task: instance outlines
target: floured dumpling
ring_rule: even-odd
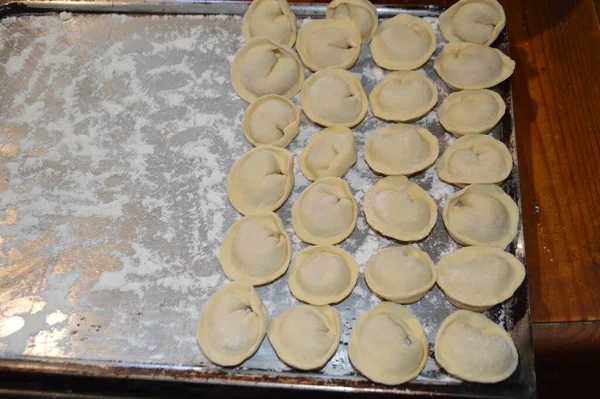
[[[355,75],[348,71],[341,69],[325,69],[317,72],[308,78],[302,87],[301,98],[302,108],[308,118],[318,124],[325,126],[338,126],[352,127],[360,123],[364,118],[368,109],[368,100],[360,81]]]
[[[266,37],[257,37],[248,41],[235,55],[231,68],[231,77],[233,88],[240,97],[250,103],[267,94],[278,94],[289,99],[299,91],[304,80],[304,70],[301,62],[294,50],[287,46],[278,44]]]
[[[446,84],[455,89],[480,89],[489,88],[498,84],[510,77],[514,71],[515,63],[513,60],[497,49],[482,45],[470,43],[463,43],[451,42],[444,46],[441,52],[434,62],[434,68],[440,77]]]
[[[476,247],[465,247],[443,257],[438,264],[438,274],[437,283],[451,303],[458,307],[474,311],[484,311],[510,298],[522,283],[525,277],[525,269],[522,263],[512,255],[498,248],[474,246]]]
[[[353,132],[348,128],[340,126],[335,126],[323,130],[314,136],[308,143],[299,156],[299,168],[307,179],[314,181],[321,177],[330,176],[343,177],[357,161],[357,154]]]
[[[434,285],[436,280],[436,270],[432,260],[427,253],[411,246],[393,246],[381,250],[371,257],[365,269],[365,279],[370,289],[378,296],[386,300],[398,303],[412,303],[421,299]]]
[[[431,231],[436,222],[437,216],[437,205],[426,191],[410,181],[404,176],[389,176],[380,180],[366,192],[364,199],[364,209],[366,220],[372,228],[384,235],[402,241],[415,241],[426,237]]]
[[[263,340],[269,323],[267,311],[256,291],[249,283],[241,281],[235,281],[224,286],[211,296],[202,308],[197,326],[196,339],[203,353],[211,362],[221,366],[236,366],[243,362],[255,353]]]
[[[355,230],[358,214],[358,207],[348,185],[343,179],[336,177],[323,177],[314,182],[303,191],[292,207],[292,223],[295,232],[302,241],[317,245],[331,245],[341,242]]]
[[[441,125],[449,132],[458,137],[463,135],[487,133],[498,123],[504,114],[506,109],[506,105],[500,95],[490,90],[484,89],[479,90],[466,90],[453,93],[444,99],[438,110],[438,117]]]
[[[295,180],[293,169],[294,164],[292,154],[283,148],[265,145],[257,147],[247,153],[234,163],[228,176],[226,186],[227,195],[234,208],[244,215],[260,211],[274,211],[283,205],[293,188]]]
[[[514,372],[518,364],[518,353],[511,337],[506,331],[481,314],[463,310],[458,310],[446,318],[441,325],[437,333],[435,343],[435,361],[450,374],[462,380],[485,383],[493,383],[505,380]]]
[[[328,18],[345,20],[349,19],[357,25],[360,31],[362,43],[367,44],[370,42],[378,26],[378,15],[376,7],[369,0],[334,0],[327,6],[326,17]]]
[[[372,134],[365,145],[365,160],[374,171],[387,175],[409,175],[423,170],[432,165],[438,157],[439,151],[438,139],[429,131],[416,125],[400,124],[396,124],[383,127]]]
[[[497,247],[503,249],[514,239],[517,233],[519,214],[519,210],[515,202],[499,186],[486,184],[473,184],[451,195],[447,200],[443,208],[443,220],[447,230],[454,240],[464,245],[476,245]]]
[[[243,131],[246,138],[249,142],[255,146],[264,145],[270,145],[284,148],[299,134],[300,118],[300,114],[297,108],[291,101],[284,97],[272,94],[261,97],[250,105],[244,114],[242,122]]]
[[[417,69],[427,62],[436,48],[436,39],[435,34],[430,24],[421,18],[406,14],[399,14],[394,17],[386,20],[380,24],[370,46],[372,55],[376,64],[385,69],[392,70],[412,70]]]
[[[401,305],[389,302],[385,302],[376,306],[360,315],[353,326],[348,345],[348,353],[351,363],[359,372],[372,381],[388,385],[397,385],[411,380],[417,377],[424,367],[428,356],[428,344],[422,327],[418,320],[411,312]]]
[[[220,251],[220,261],[224,274],[231,280],[243,280],[255,285],[262,285],[275,280],[285,273],[291,260],[292,248],[291,241],[280,218],[274,212],[259,212],[240,219],[231,226],[224,236]]]
[[[358,265],[352,256],[344,250],[331,246],[312,246],[302,250],[297,254],[291,267],[288,282],[292,295],[302,301],[314,305],[326,305],[340,302],[351,293],[357,282],[359,271]]]
[[[455,4],[439,16],[439,25],[442,32],[449,41],[466,42],[489,45],[496,39],[504,27],[506,22],[506,17],[502,6],[495,0],[461,0]]]
[[[401,71],[388,74],[373,90],[369,96],[369,100],[372,112],[378,118],[390,121],[405,122],[410,122],[419,119],[425,115],[436,105],[438,98],[438,94],[435,84],[427,77],[415,71]]]
[[[242,32],[246,40],[249,40],[256,37],[265,36],[277,43],[283,44],[292,47],[296,40],[296,30],[297,20],[295,15],[290,8],[287,0],[254,0],[245,14],[243,18],[242,27]]]
[[[460,138],[453,143],[439,159],[436,166],[440,179],[452,184],[470,184],[481,183],[496,184],[501,182],[508,177],[512,169],[512,157],[507,147],[500,141],[488,136],[476,135],[468,135]]]
[[[317,19],[304,24],[301,28],[298,35],[298,42],[296,47],[299,55],[305,66],[312,71],[315,71],[327,68],[336,68],[349,69],[355,64],[359,57],[361,48],[361,43],[360,32],[355,24],[343,20],[327,19]]]
[[[341,330],[341,323],[340,318],[336,311],[329,306],[320,306],[300,305],[282,312],[272,319],[268,328],[268,339],[280,360],[291,367],[302,370],[310,370],[322,368],[336,352],[339,345]]]

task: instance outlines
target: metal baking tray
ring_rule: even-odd
[[[526,280],[512,299],[486,313],[511,333],[520,354],[519,369],[505,382],[489,385],[460,382],[437,367],[432,354],[434,336],[442,320],[455,309],[436,287],[420,302],[407,306],[423,323],[430,346],[428,362],[418,379],[395,388],[374,384],[355,373],[347,358],[347,340],[356,316],[380,302],[368,289],[362,276],[366,262],[375,251],[396,243],[373,232],[361,213],[355,233],[340,245],[353,254],[361,266],[361,276],[352,296],[334,308],[341,314],[343,328],[339,351],[321,372],[293,372],[278,360],[266,338],[256,355],[237,369],[216,368],[204,358],[195,341],[196,317],[207,298],[226,282],[217,260],[220,242],[226,229],[240,217],[227,201],[224,182],[232,163],[252,147],[245,140],[239,123],[247,104],[236,95],[230,84],[230,62],[243,41],[240,22],[248,2],[182,2],[47,1],[8,2],[0,8],[0,371],[146,380],[150,385],[173,381],[240,393],[259,388],[265,394],[278,388],[353,393],[445,394],[460,397],[530,397],[536,394]],[[369,134],[385,124],[370,114],[354,130],[360,159],[346,177],[359,204],[368,188],[378,179],[363,161],[363,146]],[[510,81],[496,87],[507,103],[507,113],[491,134],[508,145],[516,166],[503,188],[520,204],[520,195]],[[432,69],[433,60],[445,42],[436,24],[442,8],[424,5],[403,7],[379,6],[381,19],[403,12],[426,18],[437,32],[438,47],[432,59],[421,70],[436,82],[441,102],[450,92]],[[289,293],[286,277],[257,290],[272,316],[298,303]],[[414,245],[428,252],[434,261],[460,247],[446,233],[440,214],[432,235]],[[373,64],[368,46],[362,46],[361,58],[351,70],[360,77],[367,94],[387,73]],[[410,179],[431,193],[439,207],[456,188],[439,181],[433,167]],[[296,167],[296,184],[289,201],[278,211],[293,239],[294,253],[304,247],[291,229],[291,205],[308,183]],[[435,111],[415,123],[428,129],[440,139],[441,152],[455,139],[440,127]],[[287,149],[297,156],[318,127],[303,117],[300,134]],[[291,6],[302,24],[307,18],[323,18],[326,4],[296,5]],[[522,225],[509,251],[525,263]],[[507,53],[508,39],[505,31],[494,45]]]

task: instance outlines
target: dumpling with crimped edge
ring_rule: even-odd
[[[358,317],[353,325],[348,345],[348,353],[351,363],[357,370],[371,381],[387,385],[398,385],[409,381],[417,377],[424,368],[428,355],[428,343],[419,320],[404,306],[389,302],[384,302],[363,313]]]
[[[301,102],[302,108],[308,118],[319,125],[331,127],[336,125],[348,127],[352,127],[360,123],[364,118],[368,109],[368,101],[360,80],[351,72],[341,69],[325,69],[317,72],[307,79],[302,87],[301,96]]]
[[[380,180],[366,192],[363,206],[367,222],[373,229],[386,236],[402,241],[415,241],[426,237],[434,227],[437,217],[437,205],[428,193],[416,184],[410,181],[404,176],[389,176]]]
[[[369,100],[372,112],[377,117],[388,121],[409,122],[419,119],[428,113],[437,104],[438,98],[437,88],[431,79],[415,71],[399,71],[387,75],[372,91],[369,96]]]
[[[234,90],[241,98],[250,103],[267,94],[278,94],[289,99],[300,90],[304,81],[304,68],[296,52],[288,46],[278,44],[266,37],[257,37],[248,41],[235,55],[231,68],[231,79]]]
[[[344,20],[350,20],[356,24],[360,30],[361,38],[363,44],[368,44],[371,40],[376,31],[378,24],[378,13],[376,8],[369,0],[334,0],[327,5],[326,16],[328,18]]]
[[[483,89],[492,87],[509,78],[512,74],[515,68],[515,62],[501,51],[497,49],[482,45],[470,43],[463,43],[451,42],[444,46],[441,52],[434,62],[434,68],[440,77],[446,84],[455,89]]]
[[[229,200],[235,209],[244,215],[260,211],[275,211],[287,200],[293,188],[295,181],[293,155],[287,150],[277,147],[264,145],[255,148],[244,155],[234,163],[227,178],[226,189]]]
[[[341,332],[341,321],[337,312],[331,306],[321,306],[299,305],[283,312],[274,317],[271,321],[268,328],[268,339],[280,360],[291,367],[301,370],[313,370],[322,368],[337,351],[339,344]]]
[[[486,184],[497,184],[505,180],[512,170],[513,162],[511,154],[505,144],[491,137],[483,135],[468,135],[460,138],[453,143],[438,160],[436,167],[440,179],[448,183],[461,185],[481,183]]]
[[[356,62],[360,56],[361,46],[360,32],[355,24],[343,20],[329,19],[319,19],[310,21],[301,27],[298,36],[298,41],[296,46],[299,56],[306,67],[312,71],[315,71],[327,68],[333,68],[350,69]]]
[[[353,257],[347,252],[339,248],[331,246],[312,246],[301,250],[296,256],[290,268],[288,283],[292,295],[302,301],[314,305],[325,305],[339,303],[350,295],[357,282],[359,271],[359,266]]]
[[[343,179],[336,177],[323,177],[314,182],[303,191],[292,207],[292,223],[294,231],[301,240],[308,243],[318,245],[332,245],[343,241],[354,231],[358,216],[358,207],[347,183]]]
[[[460,0],[440,15],[439,20],[439,25],[442,32],[447,39],[452,42],[467,42],[485,45],[489,45],[495,41],[504,27],[506,22],[506,18],[504,10],[501,4],[495,0]]]
[[[249,142],[255,146],[264,145],[270,145],[285,148],[298,135],[301,120],[298,108],[288,99],[278,95],[272,94],[263,96],[258,99],[250,105],[244,114],[242,121],[242,126],[245,137]]]
[[[369,288],[379,297],[393,302],[405,304],[417,302],[430,291],[435,283],[437,274],[435,266],[427,253],[411,246],[393,246],[382,249],[370,258],[365,269],[365,279]]]
[[[493,91],[485,89],[478,90],[465,90],[453,93],[444,99],[438,110],[438,119],[445,130],[458,137],[465,135],[488,133],[500,120],[503,116],[506,110],[506,105],[501,96],[497,93]]]
[[[451,303],[458,307],[474,311],[482,312],[510,298],[522,283],[525,277],[525,269],[522,263],[511,254],[497,248],[491,247],[473,246],[475,247],[464,247],[441,258],[438,264],[438,271],[437,284]]]
[[[296,31],[297,19],[286,0],[253,0],[243,18],[242,25],[242,32],[246,40],[251,40],[252,38],[265,36],[277,43],[292,47],[296,40]]]
[[[314,181],[322,177],[330,176],[343,177],[357,161],[357,152],[353,132],[348,128],[341,126],[336,126],[324,129],[313,137],[308,143],[299,156],[299,166],[301,171],[308,180]]]
[[[426,169],[434,163],[439,154],[439,146],[438,139],[428,130],[415,125],[401,124],[395,124],[386,126],[374,132],[369,138],[365,146],[365,160],[374,171],[386,175],[410,175]]]
[[[435,359],[439,366],[444,369],[450,374],[462,380],[484,383],[494,383],[502,381],[510,377],[517,367],[519,359],[517,350],[511,337],[505,330],[481,314],[465,310],[458,310],[445,319],[438,330],[435,341]]]
[[[224,274],[231,280],[243,280],[255,285],[262,285],[274,281],[285,273],[291,260],[292,250],[291,241],[280,218],[274,212],[259,212],[247,216],[237,221],[230,227],[224,236],[220,251],[220,261]]]
[[[267,311],[256,291],[249,283],[241,281],[235,281],[224,286],[211,296],[202,308],[197,326],[196,335],[197,341],[204,355],[212,362],[221,366],[235,366],[240,364],[250,357],[257,351],[265,336],[269,322]]]
[[[426,63],[435,51],[436,47],[436,40],[435,33],[429,23],[421,18],[406,14],[399,14],[391,18],[386,20],[380,24],[371,42],[370,47],[374,62],[382,68],[390,70],[412,70],[417,69]]]
[[[505,249],[515,237],[518,229],[519,209],[513,199],[509,196],[498,186],[489,184],[473,184],[449,196],[444,206],[442,215],[445,226],[451,237],[462,245],[469,245],[490,246]]]

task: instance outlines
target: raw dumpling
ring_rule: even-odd
[[[307,179],[314,181],[321,177],[330,176],[343,177],[357,161],[357,152],[355,146],[354,135],[350,129],[342,126],[334,126],[336,127],[327,128],[315,135],[308,143],[299,156],[299,168]]]
[[[317,72],[307,79],[302,88],[301,97],[302,108],[309,119],[318,124],[325,126],[338,126],[352,127],[360,123],[364,118],[368,109],[368,100],[360,81],[355,75],[348,71],[341,69],[325,69]]]
[[[286,0],[254,0],[245,14],[243,18],[242,27],[242,32],[246,40],[249,40],[256,37],[265,36],[277,43],[283,44],[292,47],[296,40],[296,30],[297,20],[295,15],[290,8]]]
[[[440,288],[445,294],[449,301],[458,307],[476,311],[484,311],[510,298],[522,283],[525,277],[525,269],[522,263],[512,255],[500,249],[491,247],[477,247],[465,247],[443,257],[438,264],[438,275],[437,282]]]
[[[484,89],[479,90],[466,90],[453,93],[444,99],[438,110],[438,117],[441,125],[449,132],[458,137],[464,135],[488,133],[500,120],[504,114],[506,109],[506,105],[500,95],[490,90]]]
[[[357,282],[359,271],[358,265],[352,256],[344,250],[331,246],[311,246],[302,250],[297,254],[291,267],[288,282],[292,295],[302,301],[314,305],[324,305],[337,303],[342,301],[351,293]]]
[[[436,167],[440,179],[452,184],[473,184],[478,183],[497,184],[506,179],[512,170],[512,157],[506,146],[501,142],[489,136],[475,135],[468,135],[460,138],[453,143],[439,159]]]
[[[462,380],[485,383],[493,383],[505,380],[514,372],[518,364],[518,353],[511,337],[506,331],[481,314],[463,310],[458,310],[446,318],[441,325],[437,333],[435,343],[435,361],[450,374]]]
[[[314,182],[302,192],[292,207],[292,223],[295,232],[302,241],[317,245],[331,245],[341,242],[354,231],[358,216],[358,207],[348,185],[343,179],[336,177],[323,177]]]
[[[413,70],[419,68],[429,60],[436,48],[436,39],[435,34],[430,24],[421,18],[406,14],[399,14],[394,17],[386,20],[380,24],[370,46],[372,55],[376,64],[385,69],[392,70]]]
[[[497,49],[482,45],[470,43],[463,43],[451,42],[444,47],[434,63],[434,68],[443,81],[452,88],[457,89],[480,89],[489,88],[498,84],[511,76],[515,67],[515,62],[503,53]]]
[[[270,145],[284,148],[299,134],[300,118],[300,114],[296,106],[288,99],[278,95],[272,94],[261,97],[250,105],[243,116],[242,125],[245,137],[253,146],[266,145]]]
[[[274,281],[285,273],[291,260],[292,248],[291,241],[280,218],[274,212],[259,212],[242,218],[232,225],[225,234],[220,251],[220,261],[224,274],[231,280],[243,280],[255,285],[262,285]]]
[[[432,133],[425,129],[414,125],[402,124],[395,124],[383,127],[372,134],[367,141],[365,148],[365,160],[374,171],[387,175],[409,175],[423,170],[432,165],[438,157],[439,151],[438,139]]]
[[[298,42],[296,47],[299,55],[305,66],[312,71],[328,68],[336,68],[349,69],[355,64],[359,57],[361,48],[361,42],[360,33],[356,25],[343,20],[327,19],[319,19],[310,21],[302,26],[298,35]]]
[[[499,186],[484,184],[473,184],[451,195],[443,207],[443,220],[447,230],[454,240],[464,245],[476,245],[497,247],[504,250],[517,234],[519,215],[519,210],[515,202]]]
[[[432,288],[436,280],[436,270],[432,260],[427,253],[411,246],[393,246],[381,250],[371,257],[365,269],[365,279],[370,289],[379,297],[393,302],[406,304],[418,301]]]
[[[415,241],[426,237],[431,231],[436,222],[437,216],[437,205],[427,192],[414,183],[410,182],[405,176],[389,176],[380,180],[366,192],[364,199],[364,210],[367,222],[374,229],[384,235],[402,241]]]
[[[294,165],[292,154],[283,148],[265,145],[257,147],[247,153],[234,163],[227,179],[226,190],[229,199],[234,208],[244,215],[260,211],[273,211],[282,206],[293,189],[295,178],[293,169]]]
[[[424,367],[428,356],[428,344],[422,327],[418,320],[411,312],[401,305],[389,302],[384,302],[360,315],[353,326],[348,345],[348,353],[351,363],[359,372],[372,381],[388,385],[397,385],[411,380],[417,377]]]
[[[267,94],[278,94],[289,99],[299,91],[304,80],[304,70],[301,62],[294,50],[287,46],[278,44],[266,37],[257,37],[248,41],[235,55],[231,69],[231,77],[233,88],[241,98],[250,103]]]
[[[255,353],[263,340],[269,323],[267,311],[260,298],[252,286],[246,282],[240,281],[235,281],[224,286],[209,298],[202,309],[197,326],[197,341],[204,355],[212,362],[221,366],[236,366],[243,362]]]
[[[341,330],[341,323],[340,318],[336,311],[329,306],[318,306],[300,305],[283,312],[273,318],[268,328],[268,339],[280,360],[291,367],[302,370],[310,370],[322,368],[336,352],[339,345]]]
[[[378,26],[378,15],[376,7],[369,0],[333,0],[328,6],[326,12],[326,17],[334,19],[350,19],[359,27],[362,43],[367,44],[370,42]]]
[[[390,121],[409,122],[419,119],[428,113],[436,104],[438,100],[438,95],[436,87],[432,80],[425,76],[415,71],[401,71],[388,74],[373,90],[369,96],[369,100],[372,112],[378,118]]]
[[[506,22],[506,17],[502,6],[495,0],[461,0],[455,4],[439,16],[439,25],[442,32],[447,39],[452,42],[467,42],[485,45],[490,45],[498,36],[504,27]]]

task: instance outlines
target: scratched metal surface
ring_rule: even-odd
[[[247,104],[237,97],[229,82],[229,65],[236,50],[244,43],[239,29],[246,4],[143,3],[40,2],[5,8],[0,23],[0,215],[0,359],[25,362],[51,361],[58,365],[77,364],[118,369],[117,361],[142,368],[152,366],[173,371],[173,376],[193,370],[198,381],[205,374],[220,370],[205,360],[195,341],[196,319],[205,300],[226,282],[218,263],[218,249],[225,230],[240,217],[227,201],[223,183],[233,162],[250,149],[239,124]],[[440,322],[455,309],[436,288],[416,304],[407,306],[422,322],[431,347],[426,367],[416,381],[399,388],[383,388],[367,382],[352,369],[345,349],[355,317],[380,302],[368,289],[361,273],[373,252],[395,243],[370,230],[361,212],[355,233],[339,246],[354,254],[362,269],[358,284],[351,296],[335,308],[341,315],[343,327],[339,350],[321,372],[295,374],[278,360],[266,339],[257,354],[240,367],[227,371],[232,382],[244,384],[244,375],[294,377],[298,385],[329,381],[320,389],[340,389],[351,386],[383,392],[396,391],[407,393],[442,385],[464,395],[479,393],[477,385],[458,382],[436,366],[431,349]],[[521,367],[508,381],[492,389],[500,396],[528,392],[533,379],[527,281],[512,299],[486,313],[511,333],[521,354]],[[441,205],[456,188],[440,182],[433,168],[410,178],[432,194],[439,206],[438,222],[430,236],[414,245],[428,252],[434,261],[459,247],[446,233],[441,218]],[[385,124],[369,114],[354,130],[360,159],[346,177],[359,204],[368,188],[378,180],[363,160],[363,148],[368,135]],[[441,102],[450,92],[433,71],[433,61],[445,42],[436,25],[440,9],[425,7],[380,9],[383,17],[406,11],[426,18],[437,31],[437,51],[421,71],[436,82]],[[272,316],[297,303],[289,293],[286,277],[257,290]],[[360,60],[352,69],[368,93],[386,74],[372,62],[368,46],[363,45]],[[496,88],[506,99],[509,111],[491,135],[506,142],[517,161],[509,82]],[[296,167],[296,187],[286,204],[278,212],[294,242],[294,253],[304,247],[291,228],[291,205],[308,183]],[[442,153],[454,139],[440,127],[435,110],[415,124],[425,127],[439,138]],[[318,129],[303,116],[301,132],[288,148],[296,157]],[[519,202],[519,180],[516,166],[503,188]],[[318,17],[325,13],[322,5],[294,7],[299,16]],[[524,262],[523,228],[509,250]],[[508,40],[504,33],[495,45],[507,52]],[[123,12],[119,14],[89,14],[84,11]],[[72,14],[59,14],[51,8],[71,10]],[[144,11],[148,14],[125,14]]]

